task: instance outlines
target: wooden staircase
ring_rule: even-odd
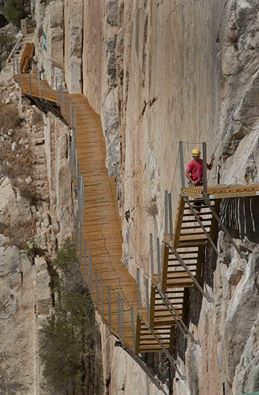
[[[138,288],[135,280],[121,262],[122,249],[121,222],[118,211],[115,182],[113,178],[108,176],[105,166],[105,144],[99,116],[92,109],[84,95],[78,94],[60,93],[51,88],[46,80],[40,80],[35,73],[15,75],[23,94],[31,98],[53,103],[59,110],[65,123],[76,129],[76,146],[85,193],[82,232],[83,239],[87,242],[87,252],[81,251],[82,261],[88,261],[87,269],[82,262],[82,268],[97,310],[113,334],[119,338],[124,346],[135,352],[135,354],[165,350],[173,351],[176,329],[181,322],[187,324],[189,304],[189,289],[201,283],[204,261],[204,253],[207,245],[216,240],[218,224],[214,213],[219,213],[220,201],[227,198],[257,196],[259,192],[259,185],[225,186],[208,187],[208,193],[204,199],[202,187],[184,188],[181,193],[176,214],[176,219],[172,238],[165,234],[163,245],[163,253],[161,273],[153,275],[149,292],[148,308],[139,308]],[[89,261],[92,269],[91,277],[89,276]]]

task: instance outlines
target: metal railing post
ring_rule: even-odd
[[[135,322],[134,309],[132,305],[131,308],[131,321],[132,333],[133,345],[133,349],[135,349],[136,337],[136,331]]]
[[[103,320],[104,318],[104,288],[103,283],[104,282],[100,281],[100,289],[101,293],[100,291],[101,307],[101,313]]]
[[[31,70],[29,67],[29,90],[30,96],[32,93],[32,87],[31,74]]]
[[[99,282],[98,273],[95,273],[95,277],[96,293],[96,306],[98,309],[99,303]]]
[[[140,272],[138,267],[137,270],[137,301],[138,311],[142,310],[141,309],[141,298],[140,283]]]
[[[19,74],[19,70],[20,72],[19,67],[19,60],[17,55],[15,59],[16,61],[16,68],[17,74]]]
[[[70,170],[73,177],[75,173],[75,143],[74,132],[72,129],[71,136],[70,153]]]
[[[203,165],[203,194],[205,194],[205,196],[208,192],[207,187],[207,147],[206,142],[204,142],[202,143],[202,147]]]
[[[170,238],[172,241],[173,237],[173,222],[172,205],[172,194],[170,193],[168,193],[168,210],[169,214],[168,212],[169,218],[169,230]]]
[[[39,72],[38,84],[39,92],[39,97],[41,98],[42,97],[41,86],[41,73]]]
[[[13,56],[12,61],[13,72],[13,76],[15,76],[16,72],[15,64],[16,60],[16,58],[17,57]]]
[[[77,151],[75,148],[75,177],[77,181],[78,167],[78,158]]]
[[[62,81],[60,88],[61,87],[60,91],[61,101],[60,99],[61,114],[63,114],[64,98],[63,83]]]
[[[72,130],[73,118],[73,106],[71,101],[70,99],[69,106],[70,117],[69,115],[70,122],[68,123],[70,123],[70,127]]]
[[[87,264],[87,245],[85,240],[84,242],[84,267],[83,265],[84,269],[84,279],[86,283],[87,281],[87,275],[88,271]]]
[[[88,287],[91,294],[93,292],[92,283],[93,278],[93,274],[92,259],[91,251],[88,247],[89,266],[88,264]]]
[[[111,290],[109,286],[108,288],[108,320],[110,327],[112,324],[112,317],[111,302]]]
[[[147,277],[145,280],[146,296],[146,301],[147,317],[148,323],[150,323],[150,308],[149,291],[149,282]]]
[[[169,231],[168,220],[168,192],[166,189],[165,194],[165,202],[164,200],[165,208],[165,233],[167,236],[169,232],[168,229]]]
[[[161,257],[160,242],[159,238],[156,239],[157,249],[157,265],[158,279],[159,284],[161,280]]]
[[[121,329],[121,333],[120,338],[121,336],[122,343],[124,343],[124,302],[123,297],[120,297],[120,313]]]
[[[183,147],[183,143],[181,140],[179,143],[179,150],[180,164],[180,168],[181,184],[182,188],[185,188],[185,177],[184,162]]]
[[[151,277],[153,276],[154,272],[154,259],[153,244],[153,235],[154,234],[150,233],[150,255],[151,271]]]
[[[117,317],[118,327],[119,337],[122,342],[121,335],[121,312],[120,299],[120,295],[118,292],[117,297]]]

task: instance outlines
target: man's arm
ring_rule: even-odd
[[[211,170],[212,168],[215,157],[213,153],[210,160],[210,163],[208,164],[207,165],[208,170]]]
[[[189,166],[188,165],[185,173],[186,178],[193,184],[193,181],[191,177],[191,170]]]

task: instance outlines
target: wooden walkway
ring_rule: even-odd
[[[119,337],[120,335],[118,315],[118,299],[122,299],[121,309],[123,332],[123,343],[132,350],[134,347],[133,342],[134,336],[132,324],[131,307],[137,310],[137,293],[136,282],[121,263],[122,249],[121,220],[119,216],[115,182],[113,177],[109,177],[105,165],[105,143],[99,116],[93,110],[83,94],[72,94],[64,93],[62,97],[48,85],[47,81],[40,80],[34,75],[23,74],[16,76],[16,80],[19,84],[23,93],[27,96],[52,102],[60,106],[62,115],[68,124],[72,122],[70,109],[72,104],[74,121],[76,125],[76,146],[80,167],[80,171],[84,181],[84,188],[83,237],[87,244],[88,251],[87,260],[91,258],[92,274],[92,283],[89,284],[92,291],[92,297],[99,312],[114,334]]]
[[[187,323],[189,304],[189,289],[195,285],[195,281],[201,282],[205,248],[210,240],[216,240],[218,226],[213,211],[218,214],[220,200],[225,198],[257,196],[259,192],[259,185],[225,186],[208,187],[208,201],[202,200],[197,204],[197,198],[202,198],[202,187],[184,188],[179,199],[172,241],[166,234],[164,243],[161,276],[154,275],[149,292],[149,310],[143,308],[139,309],[138,291],[136,281],[121,263],[122,249],[121,221],[119,216],[115,180],[108,176],[105,164],[105,144],[100,119],[90,106],[85,96],[78,94],[59,93],[52,89],[46,81],[38,79],[36,73],[15,75],[15,78],[26,96],[53,103],[60,108],[61,115],[68,125],[76,129],[76,146],[84,188],[83,237],[87,244],[87,252],[81,259],[88,262],[87,274],[82,263],[82,269],[87,280],[95,306],[104,321],[125,346],[137,354],[141,352],[156,352],[162,349],[173,350],[175,336],[180,322]],[[73,116],[70,109],[73,108]]]

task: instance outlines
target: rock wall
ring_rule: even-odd
[[[209,179],[211,183],[241,183],[258,182],[258,13],[257,0],[172,1],[158,0],[125,1],[121,0],[69,1],[55,0],[46,5],[39,1],[35,2],[37,58],[42,72],[53,86],[66,88],[71,92],[84,92],[95,110],[101,115],[107,150],[107,167],[110,174],[116,176],[119,206],[121,214],[124,240],[123,261],[134,276],[137,267],[148,274],[148,235],[152,232],[155,237],[162,237],[164,218],[164,190],[172,191],[174,213],[177,204],[180,182],[178,143],[183,140],[185,162],[189,160],[191,149],[207,140],[209,154],[216,152],[216,163]],[[257,211],[252,199],[247,208],[243,202],[232,202],[231,210],[222,205],[222,216],[243,253],[241,258],[223,234],[219,233],[218,246],[220,253],[217,260],[208,250],[205,274],[206,288],[213,298],[213,302],[202,301],[200,315],[194,302],[190,312],[190,328],[201,342],[198,346],[189,341],[178,359],[180,368],[186,376],[185,380],[174,379],[174,393],[178,395],[197,394],[238,395],[246,391],[259,390],[258,369],[258,278]],[[44,134],[47,157],[46,165],[51,205],[44,209],[45,221],[41,229],[48,244],[59,243],[69,232],[73,216],[70,180],[64,182],[67,176],[67,132],[55,118],[45,118]],[[136,395],[160,393],[121,348],[114,348],[114,339],[100,323],[102,331],[105,394],[131,394],[133,388]],[[198,298],[194,291],[191,296],[195,302]],[[234,223],[233,217],[238,217],[238,225]]]
[[[222,206],[222,217],[243,253],[240,257],[223,234],[219,234],[218,246],[221,253],[218,258],[211,285],[215,300],[213,304],[203,303],[198,328],[198,336],[201,342],[201,347],[188,346],[187,356],[190,381],[190,392],[194,394],[198,391],[202,394],[207,392],[232,394],[236,395],[259,390],[258,367],[258,321],[259,305],[257,268],[258,264],[258,223],[257,204],[252,198],[246,203],[241,199]],[[258,92],[257,79],[259,59],[256,38],[258,34],[258,3],[254,1],[230,1],[226,4],[222,28],[219,35],[221,67],[221,79],[220,114],[218,126],[221,142],[215,149],[218,156],[217,181],[221,183],[237,183],[244,184],[252,182],[258,183]]]
[[[73,233],[74,213],[74,196],[68,163],[68,129],[52,115],[44,116],[35,106],[31,106],[27,99],[21,99],[18,87],[14,84],[10,75],[5,69],[5,81],[0,83],[0,98],[2,114],[6,106],[15,106],[10,109],[18,108],[18,112],[13,115],[19,117],[16,126],[8,127],[11,118],[4,119],[2,115],[1,126],[0,207],[0,316],[1,325],[0,338],[1,345],[0,362],[0,391],[4,394],[48,394],[53,392],[45,389],[42,373],[42,367],[39,359],[40,331],[51,311],[53,301],[50,286],[49,264],[55,256],[57,249]],[[30,255],[29,243],[33,240],[36,250],[36,254]]]
[[[148,272],[148,235],[151,231],[156,236],[162,236],[164,219],[163,202],[165,189],[173,192],[173,206],[175,210],[180,188],[178,142],[183,141],[185,161],[189,160],[191,149],[203,141],[207,142],[208,154],[215,153],[217,160],[209,179],[211,183],[242,183],[257,182],[258,144],[258,91],[257,84],[258,58],[257,38],[258,32],[258,5],[256,1],[192,1],[186,2],[146,1],[129,2],[119,1],[96,2],[103,13],[101,26],[96,12],[85,7],[85,12],[93,18],[98,18],[98,36],[103,38],[103,50],[96,41],[93,46],[94,54],[102,52],[102,67],[94,68],[92,56],[84,57],[84,69],[90,71],[84,78],[85,84],[84,90],[98,112],[100,106],[97,102],[99,97],[104,130],[107,144],[107,166],[110,173],[116,175],[123,227],[124,241],[124,261],[134,275],[137,266]],[[176,394],[223,394],[239,394],[246,391],[258,390],[257,366],[258,350],[256,333],[258,312],[258,300],[256,267],[257,247],[250,241],[255,241],[256,225],[248,225],[248,217],[258,218],[256,206],[251,201],[245,214],[241,215],[242,202],[233,203],[240,220],[246,222],[233,235],[240,246],[250,246],[244,257],[240,258],[224,237],[219,233],[219,248],[221,252],[215,268],[215,259],[207,262],[212,282],[207,279],[207,286],[214,298],[214,304],[203,302],[198,322],[191,323],[191,329],[196,333],[201,343],[199,347],[189,343],[185,357],[187,381],[175,381],[174,388]],[[93,89],[94,82],[102,81],[100,99],[98,90]],[[85,45],[89,51],[91,27],[87,25],[88,36]],[[233,214],[229,229],[236,228]]]

